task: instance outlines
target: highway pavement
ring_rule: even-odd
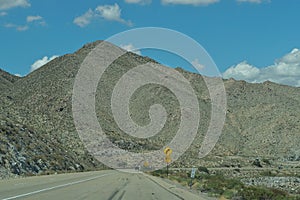
[[[175,200],[196,200],[208,199],[204,196],[192,193],[187,190],[165,181],[157,177],[150,176],[142,173],[129,173],[112,170],[102,170],[104,171],[99,171],[79,173],[59,174],[55,175],[41,176],[3,180],[0,181],[0,199],[7,200],[13,199],[40,200],[49,200],[58,199],[69,200],[67,199],[78,200],[88,199],[95,200]]]

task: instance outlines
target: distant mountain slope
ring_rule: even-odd
[[[22,78],[17,76],[16,76],[9,73],[1,69],[0,70],[0,76],[2,81],[4,79],[12,83],[16,82],[18,80]]]
[[[279,157],[287,159],[294,157],[300,159],[300,149],[298,145],[300,133],[300,116],[299,112],[300,98],[300,88],[296,88],[292,87],[275,84],[276,83],[267,82],[260,84],[252,84],[241,81],[227,80],[225,83],[228,101],[228,107],[227,120],[225,126],[224,133],[222,138],[225,149],[231,149],[233,155],[238,154],[262,157]]]
[[[12,89],[11,88],[16,81],[20,79],[21,79],[21,78],[10,74],[0,69],[0,90],[3,91],[8,89]]]
[[[2,72],[0,76],[0,87],[5,88],[9,87],[13,88],[8,98],[6,94],[0,97],[1,104],[0,151],[2,162],[0,169],[15,173],[38,173],[32,168],[27,166],[39,166],[38,160],[33,161],[27,165],[23,165],[19,155],[29,158],[33,158],[37,155],[44,156],[41,163],[53,163],[40,168],[39,173],[49,170],[84,170],[103,166],[88,154],[79,138],[74,125],[72,113],[72,93],[74,80],[80,65],[89,52],[102,41],[98,41],[84,46],[73,54],[68,54],[55,59],[25,77],[20,79]],[[203,163],[214,166],[218,166],[229,157],[237,157],[237,161],[246,165],[249,160],[258,157],[266,157],[276,161],[283,160],[300,160],[300,107],[300,88],[284,86],[269,82],[261,84],[251,84],[243,81],[225,80],[228,104],[226,121],[223,133],[215,149],[206,159],[200,161],[197,157],[199,148],[207,129],[210,117],[211,105],[208,91],[204,82],[200,75],[176,69],[190,81],[199,101],[201,120],[197,136],[190,148],[173,166],[186,166],[199,165]],[[133,119],[143,126],[149,122],[148,109],[154,103],[162,104],[169,114],[166,125],[158,135],[147,139],[138,139],[129,137],[120,130],[115,122],[110,109],[110,99],[113,87],[118,79],[127,71],[135,66],[149,62],[155,62],[154,60],[128,52],[113,63],[105,73],[101,80],[101,87],[98,87],[96,95],[96,109],[99,122],[106,133],[115,144],[128,150],[135,151],[159,149],[173,137],[180,122],[179,104],[174,94],[164,87],[150,84],[138,90],[132,98],[130,106]],[[29,134],[34,135],[33,147],[28,149],[29,144]],[[56,156],[61,156],[65,163],[56,163]],[[7,131],[12,129],[15,136],[10,135]],[[56,150],[50,151],[51,146],[57,146]],[[19,166],[19,170],[15,170],[15,165]],[[30,127],[30,130],[23,127]]]

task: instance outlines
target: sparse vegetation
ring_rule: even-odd
[[[290,195],[286,192],[278,189],[264,187],[260,186],[261,187],[255,186],[247,186],[242,183],[239,179],[227,178],[220,173],[212,175],[206,174],[197,174],[193,182],[192,188],[200,191],[204,193],[208,193],[210,196],[219,197],[223,197],[227,199],[242,200],[288,200],[296,200],[300,199],[300,196]],[[169,179],[179,183],[182,185],[187,187],[190,181],[189,172],[174,172],[170,174]],[[153,175],[158,176],[163,178],[167,178],[165,175],[166,172],[163,170],[159,170],[151,173]]]
[[[200,172],[204,172],[208,174],[209,174],[209,170],[205,167],[204,166],[200,166],[199,168],[198,166],[198,171]]]
[[[259,159],[255,159],[253,162],[253,165],[257,167],[261,167],[259,168],[263,167],[261,164],[261,163]]]
[[[265,158],[262,159],[263,164],[264,162],[265,164],[270,166],[271,164],[270,160]]]

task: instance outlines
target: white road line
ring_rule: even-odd
[[[109,174],[100,175],[95,177],[82,180],[77,181],[64,184],[60,185],[47,188],[46,188],[39,190],[23,194],[2,199],[3,200],[7,200],[16,199],[18,198],[27,196],[43,192],[55,189],[69,186],[85,182],[92,180],[109,175],[114,174],[116,173],[107,173]]]

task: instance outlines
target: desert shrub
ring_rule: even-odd
[[[6,144],[2,143],[0,143],[0,154],[6,154],[7,152],[7,148]]]
[[[271,164],[270,160],[269,160],[265,158],[263,158],[262,161],[263,162],[268,165],[272,165]]]
[[[164,176],[165,178],[167,173],[166,170],[162,169],[161,169],[154,171],[151,173],[153,176],[157,176],[163,178]]]
[[[262,176],[276,176],[277,174],[276,173],[272,173],[272,171],[268,170],[266,171],[264,171],[259,174]]]
[[[243,199],[260,200],[276,200],[293,199],[288,197],[288,194],[283,191],[275,189],[272,189],[260,187],[259,187],[252,186],[248,187],[244,190],[239,191],[238,195]]]
[[[208,169],[206,167],[202,166],[201,166],[199,167],[198,168],[199,172],[204,172],[208,174],[210,174]]]
[[[243,185],[239,180],[233,179],[228,179],[223,176],[219,174],[218,175],[206,176],[206,180],[204,180],[203,190],[212,194],[222,195],[226,192],[228,195],[229,191],[230,190],[237,190],[243,187]]]
[[[15,146],[17,151],[19,151],[19,153],[22,149],[22,144],[21,146],[18,142]]]
[[[259,167],[263,167],[262,166],[259,159],[255,159],[252,164],[255,166]]]

